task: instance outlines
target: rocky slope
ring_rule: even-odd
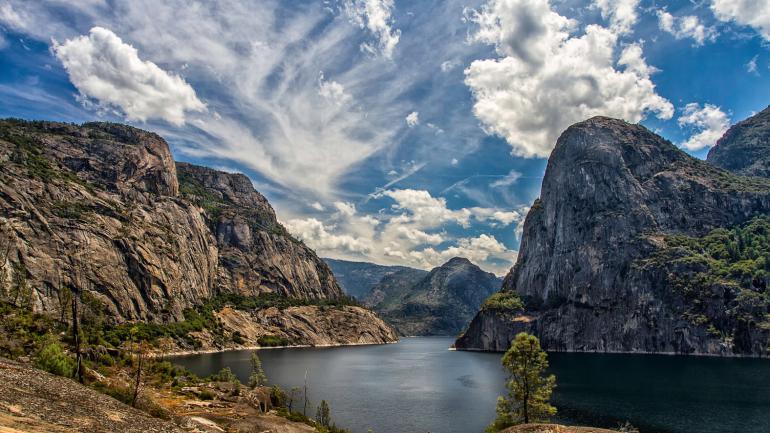
[[[327,265],[315,253],[287,234],[266,199],[255,191],[246,177],[185,164],[175,164],[165,140],[154,134],[124,125],[104,123],[73,124],[0,120],[0,284],[0,294],[19,304],[27,304],[37,311],[64,314],[67,291],[72,290],[91,300],[115,322],[138,320],[161,322],[184,320],[184,311],[218,295],[232,293],[247,295],[274,293],[294,299],[329,301],[344,296]],[[355,316],[372,322],[386,334],[389,327],[374,316]]]
[[[504,281],[503,292],[521,295],[527,311],[487,309],[479,313],[455,345],[462,349],[506,350],[516,332],[527,331],[537,335],[547,350],[690,353],[730,355],[743,354],[766,355],[770,328],[767,318],[770,306],[766,274],[757,266],[758,278],[735,277],[732,266],[745,249],[737,248],[738,253],[730,255],[697,248],[705,236],[714,236],[714,230],[739,227],[770,213],[770,181],[759,178],[740,177],[685,154],[670,143],[641,126],[599,116],[572,126],[561,135],[548,161],[540,197],[527,214],[518,261]],[[725,270],[711,268],[713,260],[721,259],[730,266]]]
[[[358,299],[362,300],[366,298],[374,287],[379,283],[388,275],[401,271],[419,271],[403,266],[388,266],[365,262],[359,262],[326,258],[324,260],[332,270],[335,277],[345,293]],[[424,270],[419,272],[427,274]]]
[[[717,166],[741,175],[770,177],[770,106],[761,112],[731,127],[727,132],[708,153],[707,161]]]
[[[463,329],[487,297],[499,289],[500,281],[494,274],[485,272],[465,258],[452,259],[440,267],[435,268],[425,275],[424,271],[408,270],[397,272],[387,276],[373,290],[364,302],[376,311],[403,335],[455,335]]]

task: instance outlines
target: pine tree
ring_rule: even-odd
[[[316,411],[316,421],[318,425],[325,427],[329,427],[331,423],[330,408],[328,404],[325,400],[321,400],[321,402]]]
[[[266,384],[268,383],[266,376],[262,367],[261,361],[255,350],[251,355],[251,361],[252,371],[249,380],[249,385],[252,389]]]
[[[497,432],[511,426],[523,423],[547,421],[549,417],[556,413],[556,409],[548,403],[555,384],[555,375],[546,376],[544,371],[548,368],[547,353],[541,349],[539,340],[534,336],[524,333],[519,333],[515,338],[510,348],[502,358],[502,364],[509,374],[509,379],[506,385],[508,392],[508,397],[499,396],[497,404],[497,419],[485,430],[489,433]]]

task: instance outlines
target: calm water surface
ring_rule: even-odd
[[[503,393],[505,376],[500,366],[500,354],[448,351],[453,339],[446,337],[405,338],[399,344],[333,348],[274,349],[258,351],[268,378],[285,389],[303,384],[306,369],[309,377],[309,395],[314,409],[322,397],[330,403],[334,421],[354,433],[365,433],[370,428],[377,433],[481,433],[494,416],[496,397]],[[576,354],[550,354],[551,369],[558,379],[553,401],[559,411],[558,422],[613,427],[626,419],[646,433],[770,433],[770,360],[640,355]],[[249,373],[249,350],[174,358],[173,362],[183,365],[199,375],[208,375],[228,366],[245,383]]]

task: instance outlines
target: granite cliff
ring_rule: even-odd
[[[770,180],[756,177],[743,177],[691,157],[644,127],[609,118],[596,117],[569,127],[559,138],[549,159],[540,194],[526,217],[518,260],[503,282],[502,295],[522,298],[523,308],[486,308],[479,312],[456,344],[459,349],[506,350],[516,332],[527,331],[538,336],[546,350],[565,351],[644,352],[730,355],[766,355],[770,333],[770,298],[764,241],[770,212]],[[730,130],[717,147],[727,148],[755,123],[752,119]],[[761,136],[764,129],[752,126],[750,136]],[[766,125],[764,111],[756,121]],[[741,164],[738,173],[751,164]]]
[[[332,302],[344,296],[330,269],[313,251],[290,236],[277,221],[272,207],[245,176],[174,162],[166,142],[158,135],[123,125],[107,123],[74,124],[4,120],[0,122],[0,290],[5,297],[38,311],[65,315],[67,292],[76,292],[89,301],[83,305],[99,306],[111,322],[140,321],[161,323],[185,320],[186,311],[220,295],[255,296],[269,294],[309,302],[304,308],[312,317],[320,312],[311,302]],[[360,329],[371,333],[372,325],[388,338],[370,340],[381,343],[395,337],[389,327],[372,314],[351,314],[351,334],[337,338],[342,342],[369,338],[355,333]],[[325,330],[307,328],[309,342]],[[368,321],[356,328],[355,320]]]
[[[707,161],[717,166],[741,175],[770,177],[770,106],[759,113],[731,127],[708,153]]]
[[[487,297],[499,289],[501,282],[494,274],[483,271],[467,259],[457,257],[428,272],[411,269],[399,271],[388,275],[374,288],[363,302],[377,312],[403,335],[456,335],[464,328]]]

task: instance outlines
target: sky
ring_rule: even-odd
[[[322,256],[430,269],[456,256],[465,256],[487,270],[503,276],[516,260],[524,216],[538,194],[548,157],[560,133],[571,124],[600,114],[646,125],[695,157],[703,158],[729,126],[767,107],[770,95],[770,0],[420,0],[226,0],[222,1],[142,0],[0,0],[0,116],[73,122],[114,121],[157,132],[167,140],[176,159],[248,175],[276,209],[280,222]]]

